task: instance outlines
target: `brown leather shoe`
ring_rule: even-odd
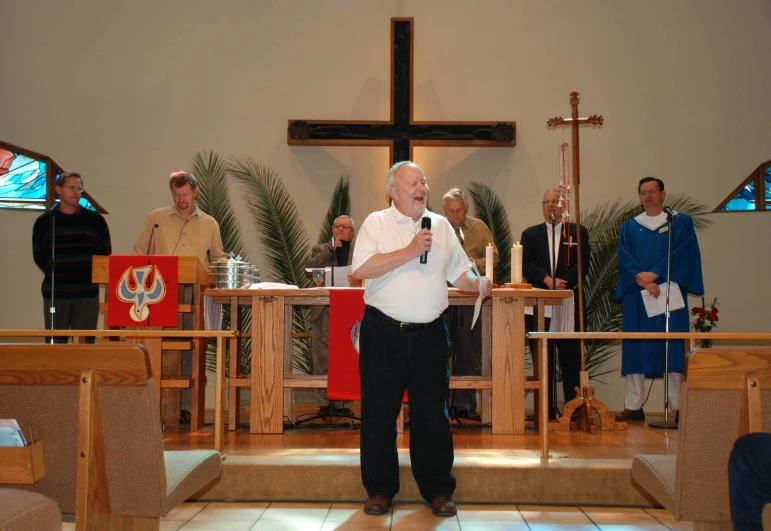
[[[451,498],[446,496],[436,496],[431,503],[432,513],[436,516],[448,517],[457,515],[457,509],[455,504]]]
[[[636,410],[624,409],[622,413],[616,414],[615,419],[617,421],[627,422],[628,421],[641,421],[645,420],[645,416],[642,408]]]
[[[390,498],[384,495],[374,495],[376,496],[371,496],[364,502],[364,513],[368,515],[384,515],[388,513],[392,502]]]

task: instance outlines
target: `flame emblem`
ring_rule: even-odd
[[[166,289],[164,280],[159,269],[154,264],[135,268],[129,266],[121,277],[117,287],[117,295],[120,300],[132,305],[129,311],[130,318],[137,322],[142,322],[148,319],[150,312],[149,306],[163,300],[166,294]],[[153,283],[148,288],[145,284],[153,272]],[[131,284],[136,285],[133,289]]]

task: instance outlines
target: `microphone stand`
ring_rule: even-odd
[[[336,241],[333,235],[331,239],[332,249],[330,263],[331,264],[330,279],[330,287],[334,287],[334,273],[336,254],[336,250],[335,245]]]
[[[549,364],[552,368],[552,373],[549,384],[550,388],[550,399],[549,408],[554,410],[555,417],[556,415],[556,394],[557,390],[556,383],[556,354],[554,346],[554,341],[550,345],[548,356],[552,359]],[[552,286],[552,290],[556,290],[556,266],[558,242],[556,240],[556,219],[553,213],[551,214],[552,250],[551,270]]]
[[[668,337],[665,340],[665,369],[664,376],[665,398],[664,421],[660,422],[648,422],[649,427],[664,429],[678,429],[677,423],[669,421],[668,415],[669,405],[669,395],[668,391],[669,383],[668,379],[669,369],[669,351],[670,341]],[[667,218],[669,226],[668,237],[668,247],[667,274],[665,308],[665,332],[668,334],[670,330],[670,296],[672,244],[672,240],[674,227],[672,214],[667,213]]]
[[[50,331],[54,332],[55,326],[55,314],[56,310],[55,303],[55,214],[54,216],[55,205],[50,212],[51,216],[51,304],[49,309],[50,317]],[[52,346],[55,342],[55,336],[51,335],[49,342]]]

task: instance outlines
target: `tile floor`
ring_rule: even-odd
[[[668,511],[661,509],[622,508],[614,507],[505,505],[497,504],[459,504],[457,518],[435,518],[426,504],[397,502],[391,513],[383,516],[368,516],[363,513],[361,503],[188,502],[180,505],[161,521],[161,531],[188,530],[315,531],[423,530],[464,531],[543,531],[562,530],[566,531],[603,530],[623,531],[642,530],[692,530],[691,522],[677,522]],[[64,524],[64,530],[74,529],[74,524]]]

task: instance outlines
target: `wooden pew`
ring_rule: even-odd
[[[220,475],[221,455],[215,451],[164,452],[160,423],[157,416],[158,400],[146,350],[140,345],[79,345],[1,344],[0,349],[0,418],[16,418],[27,434],[31,428],[34,438],[43,444],[45,476],[35,483],[17,487],[40,493],[56,501],[64,513],[76,512],[76,529],[159,529],[160,517]]]
[[[736,439],[744,434],[762,431],[763,425],[771,427],[771,349],[697,349],[688,355],[685,379],[682,387],[677,455],[639,455],[634,458],[631,477],[679,520],[694,521],[694,529],[732,529],[728,479],[728,459]]]

